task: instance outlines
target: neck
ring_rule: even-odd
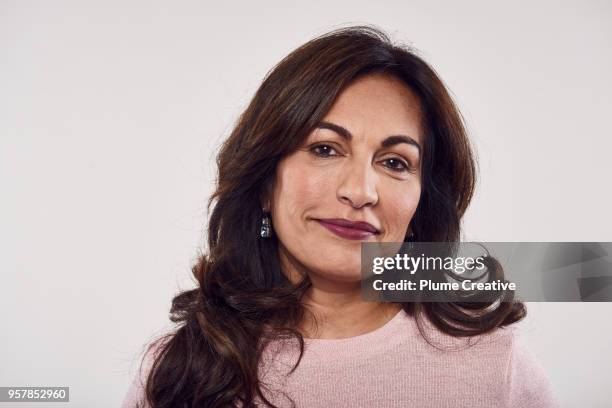
[[[401,303],[377,302],[363,300],[361,292],[361,281],[357,278],[351,281],[341,281],[333,280],[307,270],[294,259],[281,256],[284,272],[292,282],[297,283],[306,275],[310,278],[312,285],[302,299],[302,303],[308,312],[298,329],[305,338],[320,339],[335,339],[352,337],[367,333],[381,327],[394,317],[402,308]]]
[[[304,306],[312,313],[306,315],[306,318],[299,329],[305,338],[322,339],[336,339],[353,337],[373,331],[381,327],[391,320],[401,309],[402,305],[397,303],[377,302],[367,302],[362,299],[359,286],[356,291],[344,292],[330,292],[318,286],[313,281],[313,285],[303,299]]]

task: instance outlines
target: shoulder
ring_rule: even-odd
[[[121,408],[149,408],[149,406],[145,400],[145,392],[146,382],[154,364],[155,360],[163,350],[163,346],[167,343],[168,337],[164,336],[151,342],[146,345],[142,354],[136,373],[133,377],[127,392],[122,403]]]
[[[547,372],[529,346],[523,334],[521,326],[512,325],[498,328],[491,332],[477,336],[470,341],[471,345],[467,354],[475,357],[473,361],[475,369],[481,373],[488,373],[487,377],[497,380],[501,386],[500,395],[503,401],[503,406],[514,408],[556,408],[560,406],[553,391]]]
[[[506,398],[508,402],[508,407],[523,407],[546,408],[560,407],[555,395],[554,395],[550,381],[546,371],[534,354],[522,334],[520,328],[516,328],[511,331],[509,357],[507,362],[506,379],[508,385]]]
[[[445,377],[454,376],[458,379],[457,383],[469,384],[469,388],[478,390],[479,398],[490,398],[493,406],[520,408],[550,408],[559,407],[547,374],[524,338],[522,326],[514,324],[496,329],[476,336],[456,337],[444,333],[432,325],[428,319],[420,319],[419,324],[424,330],[423,339],[419,336],[411,339],[410,346],[417,360],[435,379],[442,370]],[[418,331],[414,330],[414,337]]]
[[[496,366],[501,376],[500,380],[503,385],[502,396],[505,406],[513,408],[559,408],[559,402],[556,398],[546,371],[530,347],[523,333],[521,326],[513,325],[506,327],[498,328],[491,332],[478,337],[475,349],[480,351],[480,356],[486,355],[489,357],[480,361],[487,361],[492,367]]]

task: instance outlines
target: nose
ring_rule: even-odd
[[[353,163],[346,166],[340,183],[337,190],[337,196],[340,201],[356,208],[360,208],[367,205],[374,206],[378,200],[378,195],[376,187],[377,176],[374,172],[369,163],[365,164],[361,163]]]

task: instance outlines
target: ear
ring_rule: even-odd
[[[264,187],[259,197],[260,201],[261,208],[266,212],[270,212],[271,208],[271,201],[272,193],[273,189],[272,182],[269,181],[264,184]]]
[[[264,212],[269,213],[271,208],[269,200],[261,200],[261,207]]]

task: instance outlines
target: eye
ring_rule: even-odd
[[[390,158],[382,161],[385,162],[390,163],[390,165],[385,166],[389,168],[393,171],[398,172],[413,172],[412,168],[409,164],[404,161],[397,158]]]
[[[332,157],[337,155],[335,154],[330,154],[330,151],[335,151],[333,147],[327,144],[320,144],[313,146],[308,150],[310,151],[317,156],[322,157]]]

